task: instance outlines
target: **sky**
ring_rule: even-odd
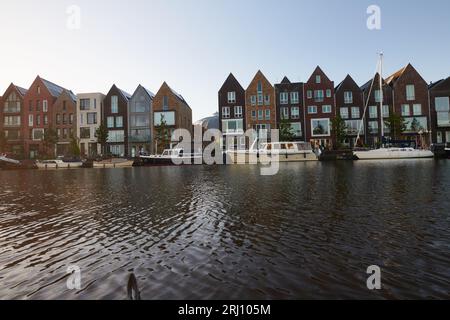
[[[373,76],[377,61],[377,53],[383,50],[385,58],[385,75],[391,74],[411,62],[428,82],[450,76],[450,0],[411,1],[401,0],[307,0],[97,0],[93,1],[77,0],[1,0],[0,21],[1,50],[0,59],[0,96],[11,82],[28,88],[37,75],[78,93],[101,92],[106,94],[113,84],[130,93],[140,84],[156,93],[164,81],[185,97],[193,110],[193,120],[209,116],[218,110],[217,93],[231,71],[245,89],[257,71],[261,70],[272,83],[280,82],[285,75],[292,81],[306,81],[318,64],[337,85],[348,73],[361,85]],[[369,5],[378,5],[381,11],[381,30],[370,30],[367,26]],[[79,13],[69,10],[72,5],[80,9]]]

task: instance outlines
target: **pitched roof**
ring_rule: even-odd
[[[443,79],[441,79],[437,81],[430,84],[429,85],[429,89],[432,89],[437,87],[443,83],[444,82],[448,80],[450,80],[450,76],[449,78]]]
[[[352,83],[361,90],[361,89],[356,83],[352,77],[348,74],[344,79],[344,80],[337,85],[335,89],[335,91],[341,90],[340,89],[341,87],[345,82],[350,81]]]
[[[189,105],[181,94],[178,93],[173,89],[165,82],[164,81],[163,85],[165,84],[176,97],[178,99],[183,103],[187,105],[189,107],[190,107]]]
[[[17,86],[15,86],[19,93],[23,96],[25,96],[28,91],[27,89]]]
[[[396,72],[390,76],[385,80],[388,85],[390,85],[394,83],[396,81],[402,76],[405,71],[407,67],[406,65],[405,67],[404,67]]]
[[[281,84],[291,84],[290,80],[285,76],[281,82]]]
[[[75,101],[77,100],[76,96],[72,91],[62,87],[54,83],[42,78],[40,78],[50,93],[53,97],[58,98],[61,94],[63,91],[67,91],[72,100]]]
[[[245,90],[239,82],[231,72],[223,84],[219,91],[221,91],[224,87],[227,82],[233,82],[238,85],[241,89],[242,91],[246,91]]]
[[[372,83],[372,82],[375,78],[379,76],[379,75],[378,71],[373,78],[372,78],[359,88],[363,91],[367,91],[366,90],[370,89],[370,87]],[[383,85],[385,85],[387,80],[383,79],[382,80]],[[378,87],[380,86],[377,83]]]
[[[149,90],[140,84],[139,84],[132,96],[134,96],[138,90],[140,88],[141,88],[146,92],[148,96],[152,99],[155,97],[155,94],[154,94]]]

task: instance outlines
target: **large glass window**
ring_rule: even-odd
[[[361,127],[361,133],[364,134],[364,127],[362,124],[362,120],[346,120],[345,123],[347,128],[346,131],[347,135],[357,135],[359,130],[360,130]]]
[[[302,135],[302,128],[301,123],[297,122],[293,123],[290,124],[290,125],[295,137],[301,137]]]
[[[376,106],[369,106],[369,118],[375,119],[373,118],[378,118],[378,107]]]
[[[291,95],[290,99],[291,97],[291,104],[298,104],[299,102],[299,92],[291,92],[290,97]]]
[[[450,126],[450,98],[448,97],[436,97],[435,100],[435,107],[437,114],[437,125],[440,127],[446,127]]]
[[[108,138],[108,142],[111,143],[117,143],[124,142],[124,131],[122,130],[110,130],[109,133]]]
[[[80,110],[85,111],[85,110],[89,110],[90,108],[90,99],[80,99]]]
[[[155,112],[154,115],[154,125],[156,126],[160,126],[163,118],[166,123],[166,125],[170,126],[174,126],[175,124],[175,112],[173,111],[169,111],[167,112]]]
[[[403,104],[401,107],[401,115],[404,117],[410,116],[410,105],[406,104]]]
[[[286,92],[281,92],[280,95],[280,104],[288,104],[288,93]]]
[[[150,123],[149,118],[147,115],[132,115],[130,118],[131,127],[148,127]]]
[[[311,120],[312,132],[312,136],[326,136],[330,135],[330,120],[328,119],[313,119]]]
[[[344,103],[347,104],[352,104],[353,102],[353,93],[351,91],[348,91],[344,92]]]
[[[123,117],[121,116],[119,116],[115,118],[116,123],[116,127],[119,128],[123,127]]]
[[[408,101],[416,100],[415,99],[415,86],[413,85],[407,85],[406,88],[406,96]]]
[[[118,113],[118,96],[112,96],[111,99],[111,113],[116,114],[114,113]]]
[[[314,93],[314,98],[316,102],[322,102],[324,99],[324,91],[322,90],[315,90]]]
[[[5,116],[4,119],[4,126],[20,126],[21,124],[21,117],[19,116]]]
[[[97,124],[97,113],[88,113],[87,116],[87,124],[93,125],[91,124]]]
[[[419,133],[420,131],[424,131],[428,130],[428,124],[427,117],[414,117],[410,118],[404,118],[407,123],[406,125],[407,127],[405,131],[407,133]]]
[[[4,112],[7,113],[16,113],[21,112],[21,104],[20,100],[18,96],[15,92],[12,92],[8,97],[5,102],[4,105]]]
[[[86,128],[80,128],[80,138],[83,139],[90,139],[90,128],[88,127],[84,127]]]
[[[368,130],[370,134],[378,134],[379,129],[379,125],[378,121],[369,121],[368,124]]]
[[[352,107],[351,110],[351,114],[353,119],[359,119],[360,117],[360,108],[358,107]]]
[[[347,107],[341,107],[340,110],[340,114],[343,119],[348,119],[349,117],[349,108]]]
[[[110,128],[114,128],[114,117],[107,117],[107,127]]]
[[[235,120],[223,120],[222,123],[222,129],[224,134],[234,134],[238,133],[239,134],[243,133],[243,120],[241,119],[237,119]]]

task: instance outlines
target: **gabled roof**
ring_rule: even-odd
[[[372,82],[375,78],[379,77],[379,73],[377,72],[373,78],[372,78],[359,88],[363,91],[367,91],[366,90],[370,89]],[[386,85],[386,83],[385,79],[382,79],[383,86],[384,85]],[[373,84],[376,85],[379,87],[379,84],[375,83]]]
[[[407,67],[406,65],[405,67],[404,67],[393,74],[387,78],[386,79],[386,83],[389,85],[393,84],[396,81],[402,76],[405,71]]]
[[[76,101],[76,96],[72,91],[58,85],[52,82],[45,79],[39,77],[50,93],[53,97],[58,98],[61,94],[63,91],[67,91],[69,95],[73,101]]]
[[[255,80],[258,76],[261,77],[266,81],[273,87],[272,83],[268,80],[262,72],[261,70],[258,70],[254,77],[252,79],[247,89],[248,91],[250,88],[250,87]]]
[[[314,75],[316,75],[318,73],[325,77],[325,79],[331,82],[331,81],[325,73],[320,67],[321,66],[317,66],[311,75],[307,82],[310,82],[314,80]]]
[[[25,96],[28,91],[27,89],[20,87],[15,85],[16,88],[19,93],[23,96]]]
[[[285,76],[281,82],[280,84],[291,84],[290,80]]]
[[[341,83],[340,83],[336,86],[335,91],[336,91],[340,90],[343,84],[347,82],[349,82],[359,89],[361,90],[361,89],[350,75],[348,74]]]
[[[116,88],[124,99],[128,101],[131,99],[132,95],[131,95],[125,91],[121,89],[114,84],[113,85],[109,91],[108,93],[108,95],[110,91],[114,88]]]
[[[429,86],[429,90],[433,89],[437,89],[442,85],[444,85],[444,83],[449,82],[450,82],[450,77],[447,78],[443,79],[442,79],[430,84]]]
[[[12,89],[14,89],[18,94],[22,96],[22,99],[25,96],[28,91],[28,90],[16,85],[13,83],[11,83],[8,87],[6,91],[4,92],[4,96]]]
[[[245,90],[239,82],[231,72],[221,87],[219,91],[221,91],[228,82],[232,82],[236,84],[242,91],[246,91]]]
[[[183,103],[187,105],[189,107],[190,107],[189,105],[181,94],[178,93],[173,89],[165,82],[164,81],[163,86],[166,85],[169,89],[175,96],[178,99]]]
[[[132,96],[134,96],[141,87],[145,92],[146,92],[148,96],[152,99],[155,97],[155,94],[154,94],[149,90],[140,84],[139,84]]]

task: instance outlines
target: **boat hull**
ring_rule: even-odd
[[[134,166],[167,166],[190,165],[200,165],[204,163],[202,157],[178,157],[174,159],[170,157],[147,156],[141,156],[135,161]],[[182,161],[184,162],[181,164],[176,164]],[[173,162],[176,160],[177,163]]]
[[[42,170],[53,169],[69,169],[80,168],[84,165],[83,164],[82,162],[73,162],[69,163],[56,164],[50,163],[36,163],[37,168]]]
[[[404,149],[380,149],[376,150],[364,151],[359,151],[353,152],[358,160],[384,160],[405,159],[423,159],[434,158],[433,152],[426,150]]]
[[[131,161],[126,160],[128,161],[114,162],[96,162],[94,161],[92,165],[93,168],[128,168],[133,166],[134,161],[130,160]]]
[[[236,152],[232,151],[226,153],[226,158],[227,164],[254,164],[259,163],[279,161],[277,162],[303,162],[318,161],[317,156],[313,153],[287,153],[274,155],[267,153],[247,152],[249,151]]]

